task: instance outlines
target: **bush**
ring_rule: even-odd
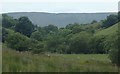
[[[5,28],[2,27],[2,42],[5,42],[6,36],[7,38],[8,33]]]
[[[12,33],[14,34],[9,34],[6,39],[6,43],[8,46],[9,47],[15,49],[19,51],[23,51],[31,49],[29,47],[30,42],[29,38],[28,38],[24,36],[19,33]]]
[[[44,46],[44,44],[36,40],[28,38],[28,37],[17,32],[15,32],[12,30],[3,28],[3,37],[6,45],[9,47],[18,51],[33,51],[34,53],[38,52],[37,53],[43,52]]]
[[[90,45],[89,47],[90,43],[89,45],[91,38],[91,34],[88,33],[83,31],[84,32],[77,33],[72,35],[72,36],[69,40],[69,48],[68,53],[78,53],[76,54],[83,53],[90,53],[89,49]]]
[[[114,39],[113,45],[109,53],[110,60],[113,62],[111,63],[113,63],[120,67],[120,31],[118,35],[119,36],[115,36]]]
[[[31,38],[31,42],[29,43],[31,43],[30,48],[31,48],[33,53],[36,54],[38,54],[45,51],[44,48],[44,43],[42,43],[36,40],[32,39]]]
[[[43,41],[44,37],[44,34],[42,32],[36,31],[32,33],[31,38],[39,41]]]
[[[118,57],[118,53],[119,55],[118,50],[119,49],[111,49],[109,53],[110,55],[109,54],[110,59],[112,62],[113,63],[117,65],[118,65],[119,62]]]
[[[96,36],[94,37],[93,37],[90,43],[91,48],[90,52],[93,53],[97,53],[97,54],[99,53],[104,54],[102,53],[106,53],[106,51],[104,47],[106,47],[104,45],[106,44],[104,42],[106,38],[104,37],[106,36]]]

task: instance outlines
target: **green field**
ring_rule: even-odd
[[[50,54],[50,57],[46,56],[48,55],[42,54],[36,54],[36,55],[29,52],[30,53],[26,52],[22,52],[22,53],[6,48],[8,47],[3,47],[3,72],[115,72],[117,71],[117,67],[116,67],[112,64],[108,58],[108,55],[106,54]]]

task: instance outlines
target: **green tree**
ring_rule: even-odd
[[[90,23],[92,24],[97,23],[97,22],[98,21],[94,20]]]
[[[48,34],[52,33],[50,34],[57,32],[58,32],[58,27],[53,25],[49,25],[42,28],[45,30],[46,34],[47,34],[50,33]]]
[[[62,37],[65,37],[71,33],[72,33],[72,30],[70,30],[65,28],[63,29],[59,29],[58,33],[57,34]]]
[[[120,10],[118,13],[118,22],[120,22]]]
[[[43,41],[44,37],[44,34],[42,32],[36,31],[32,33],[31,38],[39,41]]]
[[[29,37],[30,37],[30,36],[34,30],[34,26],[30,20],[26,17],[21,17],[18,19],[18,23],[15,27],[15,31],[16,31]]]
[[[113,42],[112,41],[113,44],[111,49],[109,53],[110,61],[111,59],[112,63],[116,64],[120,69],[120,33],[119,31],[117,35],[114,35]]]
[[[90,53],[89,50],[89,43],[91,38],[91,34],[90,34],[86,32],[82,32],[74,34],[73,34],[69,41],[69,48],[68,53]]]
[[[72,30],[75,26],[79,26],[79,24],[77,23],[73,23],[75,24],[69,24],[64,28]]]
[[[2,42],[4,43],[8,34],[8,33],[4,27],[2,27]]]
[[[32,39],[30,40],[30,44],[29,48],[33,49],[31,50],[34,54],[38,54],[46,51],[44,48],[44,43],[42,42],[37,41],[37,40]]]
[[[78,33],[82,31],[84,31],[80,25],[76,25],[72,28],[72,32],[73,34]]]
[[[51,52],[57,52],[58,48],[57,50],[59,44],[61,43],[60,38],[58,36],[52,35],[54,36],[50,35],[52,36],[48,36],[46,43],[47,45],[46,49]]]
[[[7,36],[6,41],[6,45],[7,43],[8,47],[15,49],[19,51],[23,51],[31,49],[29,48],[30,40],[28,38],[23,35],[22,35],[19,33],[13,33],[15,32],[11,33]]]
[[[17,23],[18,22],[11,17],[5,14],[2,14],[2,27],[9,28],[13,28]]]
[[[107,19],[103,21],[103,23],[102,27],[105,27],[106,28],[111,26],[117,23],[118,21],[118,16],[116,15],[112,15],[114,14],[107,16]]]
[[[90,43],[91,45],[90,44],[91,48],[91,51],[90,49],[91,53],[102,53],[100,54],[106,53],[106,51],[104,47],[105,46],[104,42],[105,40],[105,36],[96,36],[92,38]]]

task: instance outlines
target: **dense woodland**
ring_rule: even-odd
[[[96,35],[96,33],[100,30],[108,28],[120,22],[119,21],[120,16],[118,12],[118,16],[113,14],[109,16],[104,20],[102,20],[99,22],[98,22],[95,20],[94,19],[91,23],[85,24],[78,24],[80,23],[69,24],[65,27],[58,28],[58,27],[51,24],[43,27],[35,25],[30,21],[28,17],[24,16],[21,17],[17,19],[13,19],[13,18],[5,14],[2,15],[2,41],[4,45],[17,51],[23,52],[25,51],[29,51],[35,54],[41,54],[49,52],[49,53],[68,54],[108,54],[109,52],[110,56],[110,60],[111,58],[112,62],[118,64],[116,65],[120,65],[119,63],[120,57],[118,53],[120,52],[119,49],[119,35],[120,35],[118,31],[113,35],[108,36],[100,35]]]

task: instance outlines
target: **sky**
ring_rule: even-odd
[[[105,12],[117,12],[118,10],[118,4],[119,0],[110,0],[112,1],[108,0],[3,0],[1,1],[0,2],[0,13],[16,12],[42,12],[57,13],[90,13]]]

